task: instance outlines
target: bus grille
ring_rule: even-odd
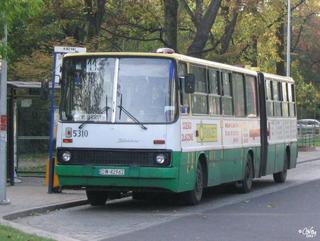
[[[127,150],[118,149],[114,150],[104,149],[80,149],[58,148],[57,155],[59,164],[63,164],[70,165],[74,164],[79,165],[86,165],[90,164],[97,165],[103,165],[126,166],[135,166],[156,167],[160,167],[169,166],[171,161],[171,152],[167,150],[131,150],[125,149]],[[155,160],[158,153],[164,153],[167,157],[167,161],[162,165],[157,164]],[[71,160],[68,162],[64,162],[62,159],[62,153],[66,151],[71,152]]]

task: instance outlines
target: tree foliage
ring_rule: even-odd
[[[27,19],[33,16],[39,12],[42,4],[42,0],[4,0],[0,2],[0,39],[4,38],[4,30],[5,26],[7,27],[9,32],[14,32],[15,28],[15,25],[21,25],[25,24]],[[0,41],[0,57],[4,55],[4,42]],[[8,52],[13,54],[17,51],[9,48]]]
[[[243,0],[94,0],[6,0],[0,2],[0,13],[5,12],[9,28],[10,78],[18,80],[40,80],[46,78],[50,78],[53,46],[60,45],[85,46],[90,51],[154,51],[159,47],[167,46],[175,48],[178,52],[225,63],[257,66],[263,71],[281,74],[285,73],[285,58],[287,1]],[[319,41],[320,33],[320,4],[318,0],[292,0],[292,41],[293,77],[299,79],[297,94],[301,106],[316,106],[315,102],[304,102],[303,96],[311,96],[311,86],[315,89],[319,81],[320,63]]]

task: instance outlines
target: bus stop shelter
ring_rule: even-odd
[[[8,81],[7,83],[8,93],[8,103],[7,111],[8,117],[8,131],[7,160],[8,174],[7,176],[10,181],[11,185],[14,185],[16,175],[25,175],[42,177],[45,173],[46,160],[48,160],[50,119],[50,102],[46,95],[41,87],[41,82],[32,82]],[[56,91],[55,106],[58,106],[58,99],[59,91]],[[55,109],[55,120],[58,120],[58,109]],[[56,89],[60,88],[58,85]],[[51,88],[49,84],[49,89]]]

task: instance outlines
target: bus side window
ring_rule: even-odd
[[[289,108],[289,113],[290,117],[292,117],[296,116],[295,103],[294,89],[294,85],[290,83],[288,83],[288,92]]]
[[[232,95],[231,88],[231,77],[230,79],[231,74],[228,72],[223,72],[221,73],[222,79],[222,89],[223,93],[222,100],[222,114],[225,115],[229,116],[233,115]]]
[[[221,98],[220,94],[221,90],[220,83],[220,73],[218,70],[214,69],[208,69],[209,92],[209,114],[212,115],[220,115],[221,113]]]
[[[266,80],[266,85],[267,101],[266,100],[267,108],[267,116],[272,116],[274,115],[273,100],[273,89],[272,82],[270,80]]]
[[[246,104],[247,116],[250,117],[256,117],[257,115],[257,82],[255,77],[251,76],[246,76],[246,99]]]
[[[208,114],[208,83],[207,79],[206,68],[201,66],[191,65],[191,73],[193,73],[194,74],[196,83],[195,88],[195,92],[192,96],[192,113],[195,114]]]
[[[279,111],[279,116],[283,116],[283,110],[282,106],[283,100],[283,93],[282,84],[281,82],[277,82],[278,86],[278,90],[279,102],[279,107],[280,113]]]
[[[184,81],[182,81],[179,83],[180,87],[180,112],[183,114],[188,114],[190,111],[189,104],[189,100],[188,96],[190,96],[184,92]],[[178,77],[181,77],[186,75],[187,73],[187,64],[183,62],[180,62],[179,61],[177,69],[178,67],[177,73],[178,71]]]
[[[281,87],[278,83],[277,81],[272,81],[273,88],[274,92],[273,90],[274,109],[274,116],[279,117],[281,116],[281,107],[280,90],[281,92],[280,87]]]
[[[281,84],[282,84],[282,113],[284,117],[288,117],[289,115],[289,111],[288,94],[288,86],[286,82],[282,82]]]
[[[233,92],[232,90],[233,95],[233,99],[234,113],[236,117],[244,117],[245,115],[245,108],[244,89],[244,74],[234,73],[232,75],[232,86]]]
[[[295,98],[296,98],[295,95],[295,86],[296,85],[292,84],[292,94],[293,100],[292,98],[293,104],[293,109],[292,107],[293,111],[293,116],[296,116],[296,110],[295,101],[296,103]]]

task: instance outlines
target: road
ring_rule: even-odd
[[[248,241],[265,240],[277,240],[281,241],[292,240],[320,240],[320,160],[302,163],[288,173],[288,181],[284,184],[275,184],[270,176],[255,180],[253,191],[248,194],[239,194],[230,186],[223,186],[212,188],[206,192],[203,202],[199,206],[189,207],[183,206],[171,199],[161,200],[156,203],[134,201],[130,198],[113,201],[104,207],[92,207],[88,205],[53,212],[43,215],[29,217],[17,220],[16,222],[81,240],[130,241],[162,241],[166,240],[175,241],[215,241],[244,240]]]

